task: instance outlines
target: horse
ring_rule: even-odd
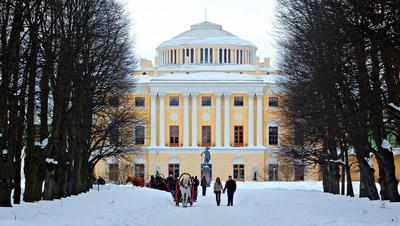
[[[127,183],[131,182],[133,186],[142,187],[145,185],[144,180],[143,178],[139,178],[134,176],[128,176],[126,182]]]
[[[192,184],[190,178],[184,177],[183,176],[181,180],[179,183],[179,187],[181,194],[181,198],[183,207],[187,207],[188,202],[189,202],[191,206],[191,196]]]

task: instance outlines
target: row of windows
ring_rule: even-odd
[[[221,48],[213,49],[215,48],[200,48],[199,53],[199,59],[201,64],[211,64],[215,63],[224,64],[250,64],[253,60],[253,53],[248,50],[244,50]],[[174,49],[166,50],[161,52],[161,64],[176,64],[195,63],[195,48],[185,48],[181,49],[180,60],[178,57],[178,49]],[[217,62],[214,61],[214,51],[217,51],[218,57]]]
[[[279,175],[279,165],[275,163],[270,163],[268,167],[267,176],[269,181],[278,181],[281,179]],[[233,178],[236,180],[245,180],[245,168],[244,164],[233,164]],[[304,164],[294,164],[294,181],[304,181],[305,168]],[[119,164],[109,164],[109,179],[112,181],[118,181],[119,177],[118,178],[119,170]],[[179,177],[180,173],[180,164],[176,163],[174,164],[168,164],[168,174],[175,178]],[[135,164],[134,167],[135,170],[134,175],[139,178],[144,178],[145,174],[144,172],[145,164]],[[254,171],[253,180],[257,180],[257,172]],[[212,179],[212,165],[210,164],[209,166],[211,170],[210,176]],[[200,169],[204,166],[201,164]]]
[[[169,106],[174,107],[180,106],[179,101],[179,96],[170,96],[169,99]],[[211,96],[202,96],[201,99],[202,106],[206,107],[208,106],[212,106],[212,100]],[[143,97],[135,97],[135,107],[144,107],[145,105],[145,98]],[[244,97],[242,96],[235,96],[234,99],[234,106],[244,106]],[[270,107],[278,107],[278,98],[276,97],[269,97],[268,101]]]
[[[244,146],[244,126],[234,126],[234,146],[239,147]],[[169,140],[170,146],[174,147],[179,146],[179,126],[174,125],[169,127]],[[211,145],[211,134],[212,128],[208,124],[207,126],[202,126],[201,131],[201,136],[202,146],[206,147]],[[268,141],[269,145],[277,145],[279,140],[278,127],[276,126],[269,126],[268,129]],[[145,143],[145,126],[135,126],[135,144],[140,145]],[[114,137],[112,141],[110,136],[110,142],[116,142]]]

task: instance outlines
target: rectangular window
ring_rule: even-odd
[[[228,49],[228,63],[231,63],[231,49]]]
[[[135,172],[134,174],[136,178],[144,178],[144,164],[135,164],[134,166]]]
[[[114,182],[118,182],[119,180],[119,164],[109,164],[109,180]]]
[[[135,126],[135,144],[139,145],[143,145],[145,140],[145,127],[143,126]]]
[[[278,127],[276,126],[270,126],[269,128],[269,132],[268,136],[269,140],[269,145],[277,145],[278,143]]]
[[[278,98],[276,97],[269,97],[269,107],[278,107]]]
[[[306,165],[302,164],[296,163],[298,164],[294,164],[294,169],[295,173],[294,178],[295,181],[304,181],[305,166]]]
[[[145,98],[143,97],[135,97],[135,107],[144,107],[145,105]]]
[[[234,106],[244,106],[244,97],[240,96],[236,96],[235,98],[234,96]]]
[[[268,173],[269,181],[278,181],[279,179],[278,174],[279,176],[278,169],[279,169],[278,164],[269,163],[271,164],[269,164]]]
[[[170,146],[176,147],[179,146],[179,126],[170,126]]]
[[[245,177],[244,166],[243,164],[234,164],[233,167],[233,177],[235,180],[239,180],[244,181]]]
[[[192,47],[191,52],[191,57],[190,62],[193,63],[194,63],[194,50]]]
[[[211,144],[211,126],[202,126],[202,146],[205,147],[209,147]]]
[[[224,49],[224,63],[227,63],[227,49]]]
[[[213,50],[211,47],[210,52],[210,63],[213,63]]]
[[[222,63],[223,55],[222,57],[223,53],[222,49],[219,49],[219,63],[222,64]]]
[[[235,147],[239,147],[244,145],[243,138],[244,140],[243,135],[243,126],[234,126],[234,145]]]
[[[202,99],[202,104],[203,108],[205,106],[211,106],[212,105],[211,101],[211,97],[209,96],[203,96]]]
[[[208,62],[209,56],[209,49],[207,48],[205,48],[205,63],[210,63]]]
[[[237,50],[236,53],[236,64],[239,64],[239,50]]]
[[[204,55],[203,54],[204,50],[202,47],[200,50],[200,63],[204,63]]]
[[[169,102],[170,102],[169,106],[174,107],[180,106],[179,105],[179,96],[170,96],[169,98]]]
[[[112,126],[109,134],[109,141],[111,145],[119,145],[121,140],[120,139],[120,130],[118,126],[114,126],[113,128]]]
[[[179,171],[179,164],[168,164],[168,175],[170,175],[174,178],[178,178],[180,174]]]

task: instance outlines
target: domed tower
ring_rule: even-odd
[[[273,74],[278,73],[270,67],[270,59],[265,57],[264,62],[260,62],[256,54],[257,48],[254,44],[235,35],[227,31],[223,30],[222,26],[211,22],[207,21],[192,25],[190,29],[160,44],[156,50],[155,65],[149,60],[141,59],[139,67],[133,73],[139,75],[141,74],[150,75],[178,73],[205,72],[220,72],[257,75]]]
[[[255,45],[248,41],[242,39],[222,29],[223,26],[206,21],[191,26],[191,29],[180,34],[167,41],[163,42],[157,49],[157,56],[156,65],[182,65],[186,64],[199,65],[210,65],[249,64],[251,65],[259,62],[255,62],[257,49]]]

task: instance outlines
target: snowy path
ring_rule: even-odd
[[[234,201],[235,207],[226,207],[226,193],[222,197],[221,206],[216,206],[213,193],[210,188],[206,197],[198,196],[198,201],[193,207],[185,208],[176,208],[169,193],[149,189],[135,188],[128,186],[122,186],[106,185],[100,192],[94,191],[78,196],[52,202],[26,203],[10,208],[0,208],[0,226],[7,226],[82,226],[201,226],[249,226],[322,225],[400,225],[400,203],[393,203],[330,195],[314,190],[320,188],[320,184],[313,182],[291,183],[248,183],[239,185]]]

